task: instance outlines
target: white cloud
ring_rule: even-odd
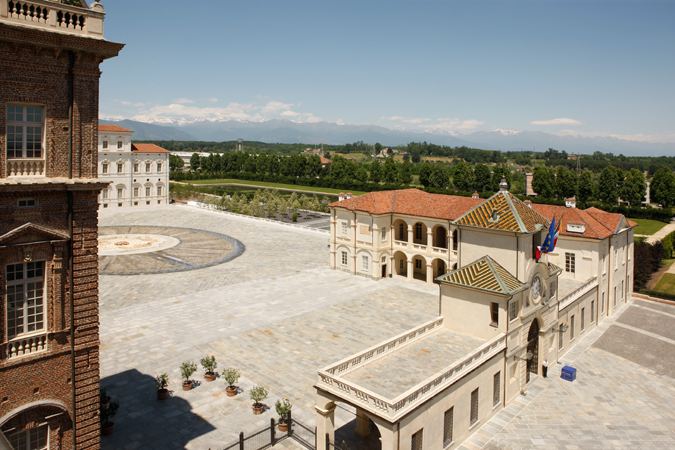
[[[675,143],[675,132],[668,132],[653,134],[620,134],[604,132],[581,132],[583,131],[565,129],[558,132],[551,133],[560,136],[589,137],[592,138],[598,137],[613,138],[633,141],[653,143]]]
[[[213,98],[209,98],[208,101],[213,103],[217,103],[218,101],[218,99],[214,97]]]
[[[405,122],[403,123],[419,124],[425,122],[431,121],[433,119],[427,118],[415,118],[399,116],[394,116],[386,117],[382,116],[380,120],[396,121]]]
[[[531,125],[581,125],[585,123],[578,120],[567,118],[555,118],[557,119],[545,120],[536,120],[531,122]]]
[[[269,101],[266,105],[261,108],[261,113],[266,114],[272,113],[270,114],[280,113],[281,111],[290,110],[291,107],[295,105],[291,104],[287,104],[277,101]]]
[[[473,119],[462,120],[457,118],[442,118],[437,120],[437,123],[433,124],[427,124],[420,126],[421,129],[428,132],[444,132],[452,134],[458,133],[462,134],[475,131],[479,126],[484,124],[486,122]]]
[[[174,103],[182,104],[195,103],[193,100],[186,98],[180,98],[175,100],[174,99]]]

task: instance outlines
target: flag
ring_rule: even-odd
[[[542,254],[550,252],[555,248],[555,245],[559,231],[559,223],[557,228],[556,225],[556,221],[554,217],[551,223],[543,245],[537,247],[536,255],[536,259],[539,260]]]
[[[553,251],[553,250],[557,244],[557,241],[560,231],[562,220],[558,220],[555,230],[553,244],[553,248],[549,251]]]

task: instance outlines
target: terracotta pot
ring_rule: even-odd
[[[213,372],[206,372],[204,376],[205,376],[206,381],[209,382],[214,381],[215,377],[215,373]]]
[[[184,391],[188,391],[192,389],[192,381],[184,381],[183,380],[182,387]]]
[[[233,397],[236,395],[237,391],[237,387],[235,386],[229,386],[227,387],[226,388],[226,392],[228,397]]]
[[[114,426],[114,422],[104,422],[101,427],[102,433],[102,435],[111,435],[113,432]]]
[[[259,415],[262,414],[264,407],[264,405],[262,404],[258,404],[261,406],[257,407],[255,403],[253,406],[253,411],[255,415]]]
[[[157,389],[157,396],[158,400],[165,400],[168,396],[168,389]]]
[[[288,424],[285,422],[279,422],[278,427],[280,432],[287,432],[288,430]]]

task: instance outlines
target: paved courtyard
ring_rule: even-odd
[[[269,424],[277,398],[290,398],[294,417],[313,428],[316,370],[437,316],[438,287],[393,278],[377,282],[328,269],[327,235],[181,206],[138,208],[100,214],[100,226],[177,227],[220,233],[242,242],[247,250],[235,259],[218,265],[178,273],[100,276],[102,385],[121,405],[113,436],[103,437],[103,449],[165,448],[218,449],[235,439],[240,431],[249,432]],[[562,361],[579,369],[577,381],[569,384],[556,376],[561,366],[552,369],[550,379],[535,378],[526,394],[501,412],[463,445],[463,449],[583,448],[675,448],[675,367],[672,356],[675,349],[675,307],[637,300],[624,307],[622,313],[584,336]],[[217,356],[219,373],[230,366],[241,370],[240,393],[234,398],[225,396],[225,381],[204,382],[201,369],[193,376],[196,386],[190,391],[182,391],[178,366],[185,360],[197,362],[206,354]],[[352,450],[365,447],[353,437],[354,410],[341,404],[336,412],[337,438],[347,440]],[[263,416],[253,416],[247,391],[256,384],[270,390]],[[156,400],[153,377],[162,372],[170,373],[171,398],[163,402]],[[288,439],[274,448],[301,448]]]

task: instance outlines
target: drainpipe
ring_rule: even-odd
[[[74,314],[73,249],[74,245],[73,238],[73,194],[71,190],[67,190],[67,206],[69,246],[68,274],[70,315],[71,366],[72,410],[73,449],[77,450],[76,437],[77,424],[76,419],[75,356],[75,331]],[[73,179],[73,126],[74,104],[74,76],[73,72],[75,60],[75,56],[73,52],[69,50],[68,83],[69,113],[68,136],[68,179]]]

